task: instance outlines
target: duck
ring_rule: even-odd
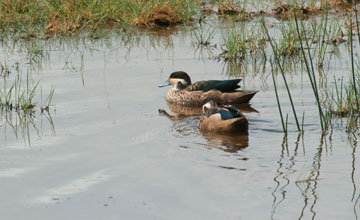
[[[224,104],[237,104],[246,103],[250,101],[257,91],[247,90],[236,90],[241,87],[237,84],[242,80],[240,79],[218,80],[209,80],[199,81],[192,84],[190,77],[186,72],[182,71],[177,71],[172,73],[166,81],[157,87],[163,87],[171,85],[174,87],[169,90],[166,99],[170,102],[184,105],[201,106],[205,99],[211,99],[215,100]]]
[[[198,126],[201,131],[218,132],[225,133],[244,132],[248,132],[248,122],[245,116],[241,113],[239,109],[232,105],[219,105],[213,100],[205,100],[203,107],[202,105],[203,113],[202,117],[199,121]]]

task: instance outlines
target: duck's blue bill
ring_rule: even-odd
[[[162,84],[158,85],[159,88],[167,86],[171,85],[170,84],[169,80],[166,81]]]

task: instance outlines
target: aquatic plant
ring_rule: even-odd
[[[226,61],[231,61],[229,60],[237,61],[245,59],[247,52],[247,39],[244,32],[240,32],[235,30],[232,30],[228,36],[224,39],[224,47],[223,52],[218,56],[221,57]]]
[[[286,134],[287,132],[287,127],[288,115],[286,115],[286,123],[284,122],[281,106],[280,101],[278,95],[277,87],[274,74],[272,62],[271,65],[271,69],[272,77],[274,88],[277,104],[280,116],[283,132]]]
[[[225,34],[223,38],[223,42],[222,52],[218,56],[219,59],[222,59],[227,62],[243,62],[247,57],[255,60],[258,56],[266,60],[266,54],[264,48],[266,43],[264,33],[259,30],[256,25],[251,27],[247,27],[245,23],[241,23],[240,28],[237,29],[233,28],[230,32]]]
[[[293,24],[289,23],[291,24],[282,24],[280,30],[280,37],[277,44],[278,44],[277,48],[278,52],[277,53],[282,56],[285,57],[295,57],[300,55],[300,47],[298,43],[298,37],[297,39],[296,29]]]
[[[29,82],[31,81],[29,76],[27,73],[26,79],[26,83],[23,82],[22,74],[18,72],[17,76],[15,78],[12,82],[8,88],[8,82],[4,81],[3,88],[2,92],[0,89],[0,109],[3,110],[21,112],[25,113],[29,112],[33,112],[36,105],[34,99],[38,92],[38,88],[40,81],[33,83]],[[55,91],[54,87],[52,87],[48,96],[43,104],[40,108],[43,113],[44,110],[48,111]]]
[[[312,58],[311,54],[310,47],[308,40],[307,41],[306,31],[303,31],[304,36],[307,49],[307,56],[306,56],[304,47],[302,41],[302,34],[301,34],[296,14],[294,11],[294,15],[296,27],[301,49],[301,53],[304,61],[313,92],[315,96],[316,102],[318,107],[320,122],[320,124],[323,132],[327,129],[328,125],[326,118],[324,116],[320,101],[319,96],[316,80],[313,62],[312,63]],[[304,27],[301,20],[300,22],[303,30],[304,30]],[[308,61],[307,57],[308,55],[309,59]]]
[[[288,95],[289,99],[292,109],[296,124],[297,128],[299,132],[301,131],[297,116],[295,108],[293,102],[289,87],[287,83],[287,82],[284,71],[280,62],[280,59],[277,51],[278,51],[276,46],[274,45],[267,28],[265,24],[265,20],[263,18],[262,20],[262,24],[271,46],[275,60],[279,68],[285,85]],[[287,130],[288,129],[283,129],[283,130]],[[282,121],[284,120],[282,119],[281,119]],[[283,127],[284,128],[284,124]],[[279,102],[278,103],[279,105]]]
[[[43,101],[40,107],[41,111],[42,112],[46,111],[48,112],[54,95],[55,89],[56,88],[52,85],[50,89],[49,95],[46,98],[44,102]],[[41,99],[42,97],[42,88],[41,90]]]

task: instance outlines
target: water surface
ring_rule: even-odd
[[[359,188],[357,154],[358,132],[351,134],[345,132],[346,120],[336,120],[336,127],[325,135],[321,133],[315,101],[307,76],[299,67],[287,75],[299,117],[305,111],[304,134],[298,134],[280,75],[276,77],[284,110],[289,116],[289,135],[283,135],[272,82],[270,65],[266,64],[264,73],[249,65],[246,72],[240,71],[236,73],[244,80],[240,83],[244,89],[259,90],[248,106],[241,107],[249,121],[248,135],[230,136],[201,133],[196,126],[200,117],[196,112],[178,118],[166,101],[167,88],[160,89],[155,86],[166,80],[171,72],[181,70],[188,72],[194,82],[205,79],[229,79],[226,64],[208,56],[208,49],[203,54],[196,49],[191,33],[195,27],[184,29],[180,28],[165,36],[144,33],[137,37],[129,37],[123,33],[111,32],[101,39],[84,39],[39,40],[45,52],[43,57],[37,57],[37,62],[31,62],[25,47],[19,43],[12,49],[2,46],[0,57],[10,65],[20,62],[21,71],[30,73],[32,81],[40,80],[45,94],[53,84],[56,89],[49,115],[36,113],[32,123],[12,127],[3,113],[0,123],[0,179],[0,210],[3,219],[273,219],[357,219],[359,211]],[[348,76],[349,64],[342,60],[332,59],[329,63],[329,70],[326,77],[325,87],[333,87],[333,77]],[[167,117],[159,113],[160,108],[175,117]],[[217,32],[214,42],[221,41],[221,34]]]

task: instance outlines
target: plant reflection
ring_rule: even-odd
[[[28,146],[31,146],[32,135],[34,135],[34,131],[40,138],[43,133],[44,121],[48,121],[52,134],[55,135],[55,129],[53,120],[49,111],[43,111],[40,115],[40,123],[36,118],[36,112],[30,112],[24,113],[19,111],[13,112],[2,110],[0,113],[0,122],[2,126],[4,131],[5,141],[9,140],[8,139],[8,127],[12,128],[11,129],[11,133],[14,135],[16,139],[23,139],[24,143],[28,144]]]
[[[348,138],[349,145],[352,147],[352,160],[351,167],[352,165],[351,174],[351,179],[353,187],[353,191],[351,201],[353,204],[353,209],[355,217],[355,219],[359,219],[358,218],[357,210],[359,209],[358,203],[360,199],[360,193],[358,192],[356,179],[355,175],[356,177],[355,169],[356,171],[356,153],[358,142],[358,134],[352,133],[351,133]]]
[[[306,209],[308,208],[312,219],[315,219],[316,215],[315,206],[318,200],[318,194],[317,190],[318,186],[318,180],[320,175],[321,161],[323,149],[324,145],[327,150],[326,134],[323,134],[320,139],[320,143],[314,156],[310,173],[307,178],[308,179],[302,180],[300,180],[295,182],[296,185],[300,190],[304,199],[304,203],[300,214],[299,219],[302,219],[304,217]]]
[[[295,149],[293,154],[291,157],[290,155],[288,143],[288,139],[287,135],[284,135],[283,140],[282,147],[279,160],[277,162],[278,166],[277,170],[277,174],[274,178],[274,182],[276,183],[276,186],[273,192],[272,191],[273,201],[271,215],[271,219],[274,219],[274,216],[278,207],[286,198],[286,189],[289,184],[290,184],[290,180],[288,177],[296,172],[293,168],[295,164],[295,160],[294,160],[297,155],[297,152],[300,141],[302,134],[299,133],[297,137],[297,141],[295,143]]]

